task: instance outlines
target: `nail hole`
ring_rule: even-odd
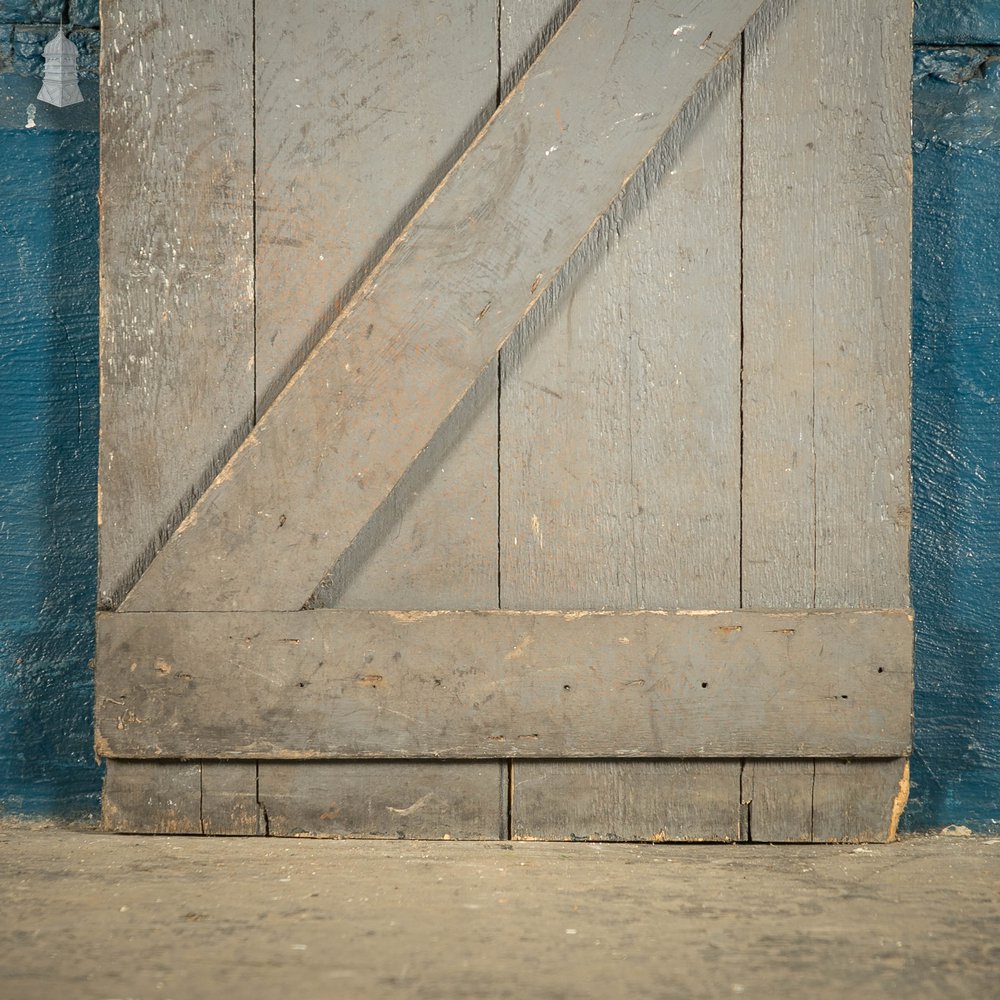
[[[563,687],[564,690],[568,691],[572,688],[571,687],[569,684],[565,684]]]
[[[884,668],[880,666],[877,672],[881,674],[882,673],[884,672]]]
[[[702,682],[701,685],[702,688],[705,689],[709,686],[708,683],[709,682]]]

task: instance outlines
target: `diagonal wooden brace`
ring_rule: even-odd
[[[146,571],[120,608],[124,611],[297,610],[371,517],[648,155],[740,33],[762,0],[634,0],[630,5],[583,0],[530,70],[398,239],[385,258]]]

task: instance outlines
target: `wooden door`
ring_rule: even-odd
[[[214,5],[106,2],[103,17],[101,610],[98,617],[96,750],[108,760],[104,816],[110,829],[323,836],[672,840],[883,840],[892,837],[906,796],[912,674],[908,581],[909,8],[902,0],[516,3],[221,2]]]

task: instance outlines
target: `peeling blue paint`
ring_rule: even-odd
[[[0,393],[4,417],[0,424],[0,812],[66,817],[96,810],[100,776],[92,753],[92,658],[96,563],[96,479],[98,412],[98,307],[97,232],[98,136],[95,130],[5,127],[11,104],[23,115],[24,87],[35,89],[34,81],[11,79],[14,92],[0,79],[7,100],[0,102]],[[92,120],[92,113],[78,110],[64,116],[70,123]],[[47,111],[49,123],[63,112]],[[96,96],[90,85],[91,110]]]
[[[1000,66],[992,49],[917,50],[914,75],[913,422],[914,519],[911,558],[914,603],[917,614],[915,728],[912,799],[905,821],[909,830],[960,823],[982,831],[1000,831],[1000,557],[1000,247],[1000,201],[996,196],[1000,175]]]
[[[938,44],[950,45],[965,44],[1000,44],[1000,0],[916,0],[915,4],[913,37],[915,43],[927,45]]]
[[[0,0],[0,22],[31,23],[40,23],[58,24],[65,13],[63,0]]]
[[[17,74],[41,79],[44,72],[43,48],[57,34],[57,29],[47,25],[16,25],[13,30],[12,45],[12,70]],[[96,79],[99,65],[100,34],[97,30],[86,29],[69,31],[67,36],[78,49],[78,72],[81,79]]]

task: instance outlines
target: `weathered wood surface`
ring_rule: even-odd
[[[496,761],[431,762],[423,761],[390,762],[264,761],[260,763],[260,800],[270,835],[352,838],[491,840],[507,838],[507,764]]]
[[[201,834],[201,764],[197,762],[122,760],[108,759],[102,797],[102,822],[105,830],[126,833]]]
[[[253,310],[253,141],[251,0],[227,0],[209,5],[188,1],[131,3],[106,0],[103,6],[101,153],[101,424],[98,513],[100,526],[99,606],[114,608],[245,435],[253,419],[254,351]]]
[[[910,4],[904,0],[849,0],[835,4],[770,0],[745,32],[743,269],[743,500],[742,602],[745,607],[871,607],[908,605],[909,453]],[[804,823],[802,778],[786,772],[778,783],[776,764],[767,763],[769,792],[754,805],[753,839],[826,839],[824,831]],[[895,797],[904,763],[900,759],[880,769],[826,773],[823,794],[841,803],[861,794],[856,774],[870,783],[862,798],[873,811],[839,829],[881,829],[885,804]]]
[[[512,769],[512,833],[513,839],[621,841],[736,841],[740,839],[740,760],[570,761],[517,761]]]
[[[908,762],[900,759],[882,760],[816,760],[815,765],[815,787],[813,805],[812,841],[817,842],[887,842],[895,839],[899,819],[909,793]]]
[[[909,459],[910,5],[906,0],[847,0],[834,4],[783,0],[767,4],[747,30],[744,106],[744,355],[743,604],[753,607],[903,607],[908,605]]]
[[[557,308],[521,328],[502,353],[500,559],[503,608],[725,608],[739,602],[740,470],[740,229],[739,56],[723,64],[665,143],[650,156],[628,194],[596,228],[588,260],[580,263]]]
[[[756,842],[808,842],[812,840],[815,763],[813,759],[793,760],[748,760],[743,770],[741,793],[744,812],[744,839]]]
[[[499,97],[505,99],[577,5],[578,0],[498,0],[498,49],[500,90]]]
[[[265,405],[337,313],[496,106],[497,9],[450,0],[419,4],[395,0],[377,5],[322,0],[257,10],[258,341],[258,401]],[[496,367],[494,363],[313,593],[308,606],[377,609],[493,608],[497,607],[497,438]],[[270,832],[323,836],[489,837],[506,836],[506,793],[499,797],[496,782],[507,765],[381,763],[319,762],[273,766],[264,761],[261,774]],[[401,803],[421,806],[401,814]]]
[[[754,842],[863,842],[884,843],[895,839],[898,823],[909,791],[907,762],[900,759],[804,759],[800,760],[748,760],[743,770],[742,789],[746,838]]]
[[[502,351],[501,434],[501,604],[506,608],[730,607],[739,603],[740,349],[740,61],[737,53],[718,68],[675,127],[649,157],[627,193],[599,223],[569,275],[562,275],[557,307],[532,316]],[[729,767],[667,762],[601,761],[518,764],[515,772],[539,777],[514,783],[514,811],[522,834],[561,838],[601,829],[606,839],[648,839],[661,830],[665,807],[680,772],[699,788],[699,799],[688,799],[684,825],[671,831],[671,839],[735,839],[739,824],[718,818],[737,814]],[[528,61],[519,50],[531,44],[525,21],[538,29],[559,12],[561,3],[512,4],[501,17],[502,69]]]
[[[584,0],[476,141],[398,239],[394,247],[136,585],[125,604],[128,610],[298,609],[474,383],[532,303],[542,294],[571,254],[729,48],[760,0],[619,6]]]
[[[105,614],[98,618],[96,745],[104,755],[152,757],[356,757],[873,756],[899,755],[909,751],[912,619],[907,612],[433,612],[323,610],[294,613],[189,613]]]
[[[210,760],[201,763],[201,832],[208,835],[253,836],[264,834],[266,830],[258,799],[258,769],[255,761],[239,762]]]
[[[326,330],[401,230],[495,109],[497,89],[497,7],[456,0],[384,0],[375,6],[366,0],[291,0],[260,5],[255,12],[257,240],[257,396],[261,411]]]
[[[410,469],[392,495],[360,533],[316,589],[306,606],[313,608],[333,607],[416,610],[497,608],[498,593],[497,522],[498,487],[497,443],[498,437],[496,367],[494,363],[463,402],[448,425]]]

